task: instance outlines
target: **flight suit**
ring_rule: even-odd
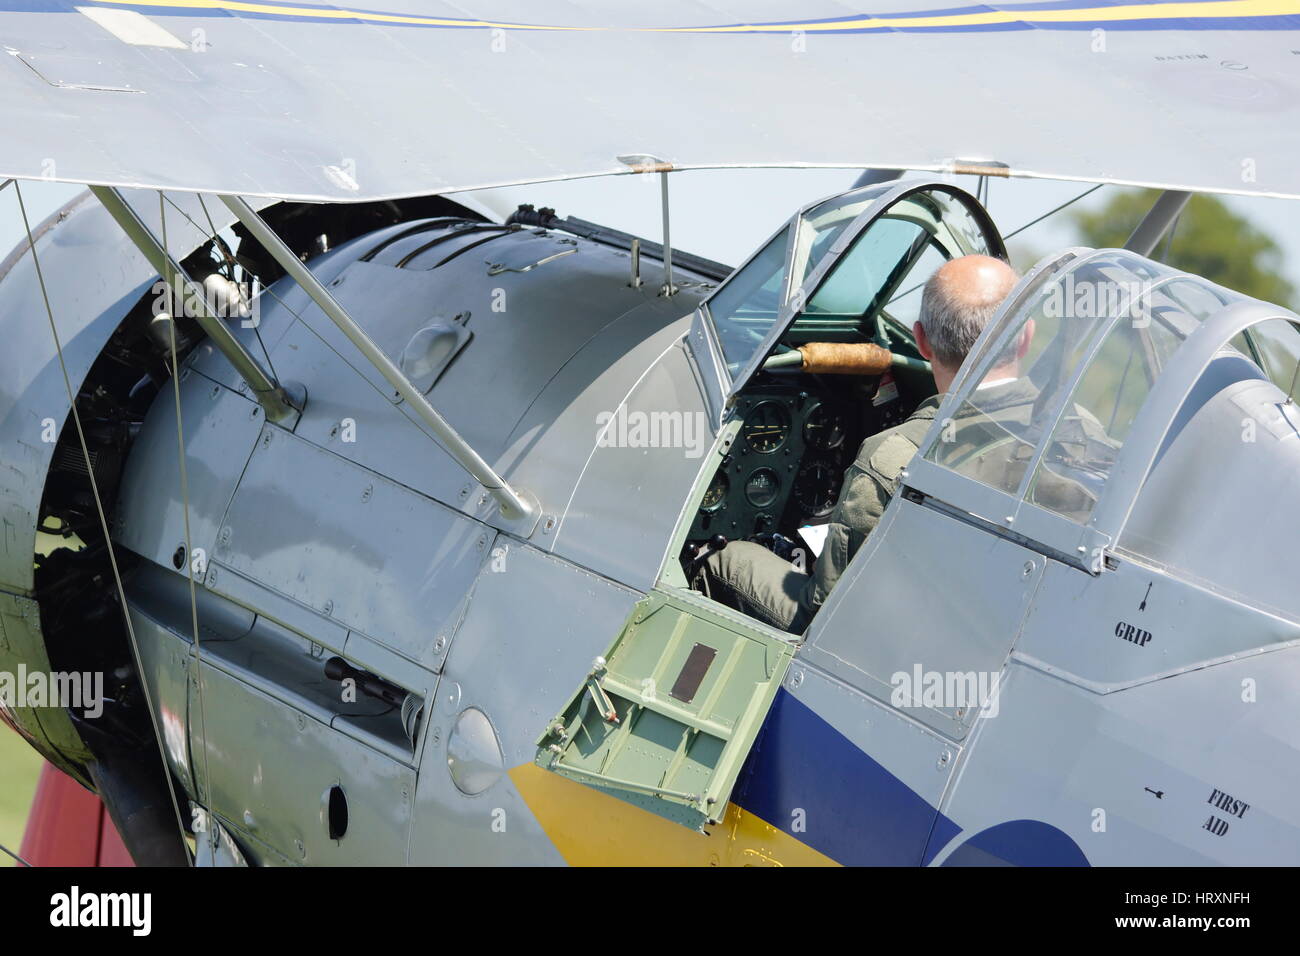
[[[865,439],[845,476],[838,502],[830,518],[827,536],[811,575],[803,572],[761,545],[745,541],[734,542],[708,558],[705,564],[710,583],[729,593],[747,614],[789,631],[801,634],[824,601],[860,546],[875,527],[899,485],[901,473],[912,459],[935,417],[943,396],[937,395],[924,400],[905,422]]]

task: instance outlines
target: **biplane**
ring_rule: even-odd
[[[1300,601],[1285,559],[1300,527],[1297,315],[1163,265],[1155,251],[1192,192],[1299,198],[1296,5],[1275,0],[1007,3],[946,9],[908,0],[871,14],[835,2],[620,5],[531,3],[389,0],[382,9],[232,0],[21,0],[0,12],[0,179],[19,196],[29,179],[85,183],[86,194],[27,233],[1,267],[0,672],[103,677],[96,701],[6,701],[0,711],[55,766],[95,794],[137,864],[1259,864],[1300,862]],[[804,634],[780,632],[699,590],[700,559],[730,541],[782,536],[813,550],[857,445],[903,419],[936,388],[911,333],[925,278],[956,255],[1005,255],[1004,238],[971,185],[996,176],[1157,187],[1163,194],[1123,249],[1058,249],[1027,272],[971,353],[886,514]],[[796,209],[737,269],[672,247],[669,183],[691,169],[767,166],[866,169],[861,185]],[[546,207],[546,181],[604,175],[658,177],[663,197],[663,235],[641,237]],[[1001,428],[982,405],[981,385],[1031,324],[1034,340],[1019,372],[1039,395],[1024,428]],[[870,350],[874,364],[843,375],[805,369],[799,351],[825,343]],[[463,195],[473,189],[535,183],[537,200],[502,218]],[[1074,440],[1081,407],[1105,432],[1097,441]]]

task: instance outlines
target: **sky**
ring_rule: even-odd
[[[803,203],[849,189],[859,174],[854,170],[793,169],[687,170],[670,175],[671,235],[673,247],[732,265],[739,264]],[[554,207],[560,215],[572,215],[658,241],[662,238],[659,175],[629,175],[486,190],[469,194],[502,217],[522,202]],[[1089,184],[1015,179],[990,181],[987,209],[1004,235],[1086,190]],[[1284,249],[1284,277],[1300,289],[1300,206],[1295,201],[1227,197],[1227,204],[1270,234]],[[1034,226],[1010,242],[1014,262],[1021,268],[1032,264],[1033,259],[1079,241],[1065,213]],[[48,182],[31,182],[22,187],[32,228],[81,191],[80,187]],[[25,238],[13,187],[0,192],[0,258]],[[1106,186],[1070,208],[1097,208],[1116,187]],[[940,177],[974,193],[978,182],[974,177]]]

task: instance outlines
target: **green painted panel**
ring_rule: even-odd
[[[737,777],[793,656],[795,645],[761,628],[712,610],[702,601],[656,590],[638,603],[608,652],[596,660],[575,694],[538,740],[537,764],[697,830],[722,819]]]

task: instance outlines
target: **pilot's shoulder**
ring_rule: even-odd
[[[855,464],[861,469],[873,471],[890,480],[897,478],[916,453],[933,421],[938,403],[927,401],[902,423],[868,438],[861,445]]]
[[[900,431],[894,431],[877,436],[884,438],[871,451],[865,460],[869,469],[890,480],[896,479],[907,466],[918,450],[918,442],[908,435]]]
[[[891,480],[896,479],[917,452],[920,443],[930,422],[924,422],[919,430],[914,422],[906,422],[867,439],[860,448],[855,464],[862,470],[873,472],[882,477]]]

